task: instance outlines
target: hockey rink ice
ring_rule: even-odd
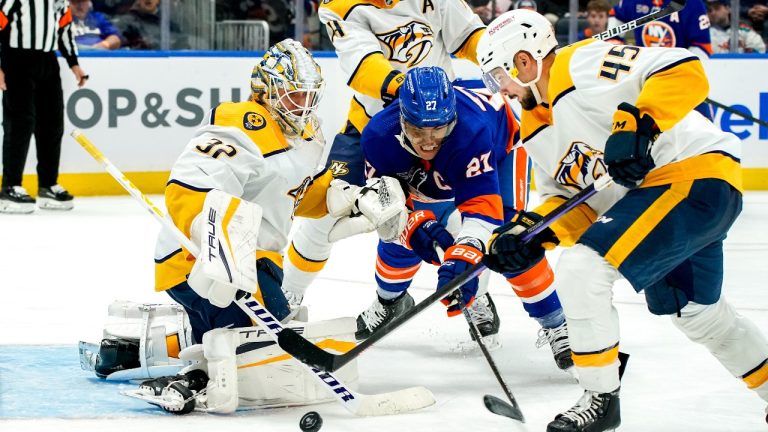
[[[153,292],[153,249],[159,225],[138,203],[127,197],[76,198],[74,212],[38,212],[28,216],[0,215],[0,431],[113,431],[254,432],[299,431],[298,421],[307,411],[318,411],[325,420],[321,432],[512,431],[514,422],[486,411],[481,400],[485,393],[505,398],[484,359],[470,341],[465,320],[461,316],[449,319],[438,303],[359,357],[361,393],[379,393],[420,384],[432,390],[438,403],[422,411],[386,417],[356,418],[336,403],[301,407],[248,411],[229,416],[195,413],[182,417],[164,413],[159,408],[119,395],[118,391],[136,385],[106,383],[79,368],[77,341],[99,342],[109,303],[117,299],[158,303],[170,303],[168,295]],[[747,432],[768,430],[763,418],[766,404],[726,371],[703,347],[691,343],[664,317],[650,315],[642,297],[624,283],[615,287],[615,302],[621,318],[621,349],[631,355],[621,390],[622,432],[673,431]],[[522,306],[502,277],[493,275],[490,288],[501,317],[502,348],[492,353],[528,420],[528,431],[542,431],[556,414],[572,406],[582,394],[574,379],[556,368],[548,346],[536,350],[537,324],[524,313]],[[745,197],[745,209],[726,242],[725,297],[768,334],[768,193],[749,192]],[[337,243],[327,267],[305,298],[312,321],[359,314],[374,298],[375,235],[365,235]],[[435,269],[424,265],[410,290],[417,302],[428,295],[436,284]],[[151,197],[160,204],[163,197]]]

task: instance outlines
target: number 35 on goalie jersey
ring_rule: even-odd
[[[254,102],[222,103],[212,110],[208,125],[199,128],[174,165],[164,193],[168,212],[174,223],[189,237],[191,223],[201,211],[207,192],[214,188],[260,205],[263,209],[263,218],[258,236],[259,248],[273,252],[274,260],[279,261],[279,253],[286,247],[293,216],[320,217],[326,214],[325,193],[332,176],[316,172],[324,147],[314,140],[288,139],[263,106]],[[165,290],[183,282],[194,263],[170,233],[161,231],[155,253],[157,290]]]
[[[453,201],[464,218],[471,218],[492,225],[500,225],[505,219],[505,213],[511,213],[516,208],[525,208],[528,189],[528,160],[524,150],[511,150],[519,138],[518,125],[509,107],[500,96],[490,96],[481,91],[475,91],[455,85],[457,104],[457,123],[452,133],[443,142],[435,158],[430,161],[422,160],[409,149],[401,134],[399,119],[399,103],[394,103],[373,117],[368,127],[363,131],[361,144],[366,163],[368,177],[393,176],[406,185],[413,197],[420,201]]]

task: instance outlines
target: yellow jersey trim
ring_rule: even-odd
[[[387,77],[394,69],[380,51],[375,51],[366,55],[360,62],[347,83],[350,88],[363,94],[377,99],[381,98],[381,89],[384,82]]]
[[[640,187],[651,187],[699,179],[712,178],[724,180],[740,192],[744,190],[744,183],[742,177],[742,170],[739,162],[728,154],[712,152],[685,159],[681,161],[669,164],[651,172],[644,180]]]
[[[328,214],[328,210],[326,201],[327,193],[330,183],[333,179],[332,171],[326,170],[314,179],[307,189],[301,201],[294,211],[294,215],[304,217],[317,219]]]
[[[379,9],[391,9],[400,1],[398,0],[330,0],[321,2],[320,8],[325,8],[330,10],[343,19],[346,20],[350,13],[357,7],[365,6],[372,7]]]
[[[366,112],[362,104],[354,97],[353,97],[350,103],[350,108],[348,116],[348,121],[358,130],[356,131],[362,132],[364,128],[370,120],[372,118]]]
[[[686,115],[705,100],[709,93],[709,82],[700,60],[696,57],[689,57],[668,65],[650,74],[646,80],[635,104],[641,114],[649,114],[663,132],[670,129]]]
[[[289,145],[280,127],[265,107],[258,103],[250,101],[243,102],[223,102],[215,108],[211,116],[211,124],[219,126],[234,127],[244,132],[259,149],[265,155],[287,150]]]
[[[292,242],[287,254],[290,261],[293,265],[301,271],[309,273],[315,273],[321,271],[324,267],[327,262],[327,260],[316,261],[303,257],[298,251],[297,252]]]
[[[548,100],[552,108],[560,98],[575,88],[570,71],[570,62],[577,48],[596,41],[593,39],[587,39],[564,48],[556,52],[555,59],[550,70],[550,80],[548,86]]]
[[[561,246],[567,247],[572,246],[577,242],[580,237],[597,219],[597,215],[595,211],[585,203],[581,204],[565,214],[549,226],[558,238]],[[535,209],[534,212],[541,215],[545,215],[551,212],[561,204],[567,200],[564,197],[556,196],[549,198]]]
[[[478,64],[477,55],[477,46],[480,39],[484,33],[485,27],[479,27],[473,31],[459,48],[459,49],[452,53],[458,58],[465,59],[477,64]]]
[[[650,233],[681,201],[687,197],[693,184],[693,180],[675,183],[648,207],[632,224],[611,247],[605,255],[605,259],[616,268],[619,268],[624,261],[635,249]]]

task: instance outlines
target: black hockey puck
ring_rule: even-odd
[[[303,432],[315,432],[319,431],[322,426],[323,422],[321,416],[316,412],[312,411],[305,414],[301,419],[299,424],[300,428]]]

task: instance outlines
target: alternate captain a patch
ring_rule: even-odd
[[[587,143],[577,141],[572,143],[567,152],[560,162],[557,170],[555,174],[555,180],[562,185],[576,188],[580,190],[608,171],[603,161],[603,152],[592,148]]]
[[[254,131],[259,130],[265,127],[267,122],[265,118],[261,114],[254,112],[248,112],[244,114],[243,121],[243,127],[248,130]]]
[[[433,40],[434,36],[434,32],[428,24],[417,21],[412,21],[404,25],[390,31],[376,34],[381,43],[387,46],[389,50],[388,60],[404,64],[408,67],[414,67],[418,65],[427,58],[434,44]]]

